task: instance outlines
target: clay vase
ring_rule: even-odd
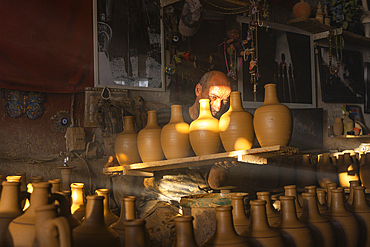
[[[297,166],[296,177],[297,182],[297,186],[300,188],[311,185],[316,183],[316,170],[315,166],[311,163],[311,159],[309,154],[305,155],[302,155],[302,159],[299,166]]]
[[[333,229],[331,224],[329,220],[320,215],[317,203],[316,193],[302,193],[303,203],[303,211],[301,216],[299,220],[307,224],[311,230],[313,237],[313,241],[315,246],[320,247],[335,247],[335,241]]]
[[[298,199],[297,188],[296,190],[296,185],[287,185],[289,186],[284,186],[284,190],[285,196],[294,196],[295,198],[294,203],[295,201],[295,207],[298,219],[300,217],[303,211],[303,209],[299,203]]]
[[[104,196],[104,202],[103,200],[104,208],[104,219],[107,225],[109,226],[115,222],[119,220],[119,218],[117,215],[113,214],[110,208],[110,204],[109,202],[110,198],[109,193],[110,192],[109,189],[98,189],[95,191],[97,195],[102,196]]]
[[[326,191],[322,190],[317,190],[316,192],[319,205],[319,210],[322,215],[322,212],[320,211],[326,211],[328,209],[326,197]],[[320,210],[320,204],[323,209],[324,210]]]
[[[71,208],[71,212],[74,218],[78,220],[82,220],[82,219],[85,215],[86,207],[84,203],[84,199],[83,192],[84,184],[82,183],[72,183],[70,187],[71,187],[71,193],[72,201]]]
[[[354,190],[353,188],[357,186],[360,186],[360,181],[356,180],[358,181],[349,181],[350,185],[350,192],[345,205],[347,209],[352,205],[354,197]]]
[[[247,230],[250,224],[250,220],[247,217],[246,212],[245,214],[244,201],[243,203],[244,196],[232,196],[231,199],[232,211],[234,230],[235,228],[236,233],[240,235]]]
[[[198,247],[198,246],[195,239],[193,227],[193,224],[192,224],[194,217],[190,215],[185,215],[187,216],[179,216],[175,218],[174,217],[176,232],[176,236],[175,241],[173,247]]]
[[[335,120],[333,126],[334,135],[337,136],[341,136],[343,133],[343,125],[342,118],[335,118]]]
[[[115,151],[116,157],[118,161],[121,166],[136,163],[140,163],[141,161],[137,145],[137,133],[134,128],[133,116],[124,116],[124,130],[120,134],[116,136],[115,141]]]
[[[96,247],[107,246],[118,247],[120,246],[120,242],[118,234],[105,223],[104,218],[104,206],[103,204],[104,196],[93,195],[89,196],[86,196],[87,201],[86,210],[86,216],[84,220],[81,225],[73,229],[73,247]]]
[[[359,239],[359,226],[356,218],[354,214],[350,212],[345,209],[344,200],[344,188],[331,189],[331,198],[332,198],[330,210],[331,211],[330,220],[332,224],[335,235],[335,241],[337,247],[354,247],[358,245]]]
[[[124,222],[125,228],[125,246],[128,247],[149,247],[150,245],[146,243],[145,232],[145,220],[141,219],[136,219],[132,220],[128,220]]]
[[[317,206],[320,214],[328,209],[328,208],[320,203],[316,195],[317,194],[316,190],[316,186],[314,185],[310,185],[312,186],[305,186],[305,193],[311,193],[315,194],[315,197],[317,202]],[[324,193],[324,197],[325,195],[325,191],[323,191]],[[303,207],[302,207],[303,209],[305,208]]]
[[[325,186],[329,183],[336,183],[337,181],[337,170],[333,163],[332,158],[328,153],[324,153],[326,154],[322,154],[318,155],[318,163],[316,169],[316,176],[318,181],[321,188],[328,188]]]
[[[61,214],[66,212],[65,208],[62,208],[62,205],[66,205],[66,199],[62,195],[56,194],[51,194],[50,189],[52,185],[47,182],[33,183],[33,192],[30,197],[30,205],[28,209],[21,215],[14,219],[12,221],[9,225],[9,229],[12,240],[14,246],[31,246],[35,240],[36,235],[35,234],[36,230],[35,225],[36,217],[36,213],[35,209],[41,206],[46,205],[53,202],[57,200],[59,204]],[[68,215],[63,214],[63,216],[68,218]]]
[[[327,186],[327,198],[326,205],[328,208],[326,211],[322,212],[322,215],[326,217],[330,217],[331,213],[331,204],[332,200],[331,191],[332,190],[337,188],[337,184],[335,183],[328,183]]]
[[[52,179],[47,181],[52,185],[51,189],[51,193],[56,193],[56,192],[61,190],[61,179]]]
[[[309,247],[313,247],[313,238],[309,227],[304,223],[298,220],[295,208],[295,197],[291,196],[280,196],[281,210],[280,212],[281,216],[279,221],[272,226],[272,228],[277,230],[281,233],[285,247],[304,247],[302,246]]]
[[[338,155],[338,157],[341,156],[344,158],[339,160],[337,169],[338,173],[339,182],[342,188],[349,188],[350,186],[349,180],[350,181],[360,180],[359,179],[358,172],[355,165],[354,164],[352,158],[349,153],[345,153],[342,155]]]
[[[39,206],[39,207],[35,209],[36,215],[36,225],[35,223],[36,231],[36,237],[34,246],[41,247],[51,247],[49,246],[58,247],[72,247],[71,229],[69,225],[68,220],[64,217],[58,215],[57,206],[50,204]]]
[[[361,247],[370,246],[370,208],[367,204],[366,201],[365,191],[365,187],[361,186],[356,186],[353,188],[354,192],[354,200],[349,210],[354,213],[357,219],[359,224],[360,234],[359,243],[358,247]]]
[[[243,247],[249,246],[246,239],[240,236],[236,233],[233,225],[232,216],[232,205],[224,205],[222,206],[218,206],[215,208],[216,212],[216,229],[214,234],[201,245],[203,247],[214,246]]]
[[[282,145],[287,146],[290,141],[292,133],[293,123],[291,112],[289,108],[278,101],[276,89],[276,84],[271,84],[264,85],[265,91],[265,99],[264,103],[261,107],[257,108],[254,114],[253,124],[258,142],[263,147],[278,145]]]
[[[210,108],[210,99],[199,99],[200,104],[199,117],[190,124],[189,135],[190,142],[193,149],[196,155],[199,156],[205,155],[214,154],[219,152],[221,147],[221,142],[219,132],[219,123],[218,119],[214,118],[211,113]]]
[[[16,172],[15,175],[21,176],[20,181],[21,182],[21,186],[20,191],[22,192],[27,191],[26,173],[27,172]]]
[[[277,212],[273,206],[272,206],[270,198],[270,192],[257,192],[257,199],[266,201],[266,206],[265,204],[266,209],[266,213],[269,226],[271,226],[278,222],[280,218],[280,216],[279,212]]]
[[[61,191],[55,192],[65,197],[66,198],[65,204],[66,205],[61,205],[62,208],[66,210],[63,214],[68,216],[67,218],[70,224],[71,229],[73,229],[81,224],[81,222],[73,217],[72,213],[71,212],[71,199],[72,201],[71,195],[71,191],[69,190],[63,190],[65,191]],[[56,204],[57,206],[57,201]]]
[[[275,247],[282,247],[284,246],[282,238],[279,232],[271,228],[268,223],[266,213],[266,201],[262,200],[250,200],[251,212],[251,224],[249,229],[240,235],[246,237],[248,241],[251,246]]]
[[[23,212],[21,208],[20,191],[21,182],[12,182],[2,181],[2,187],[3,187],[1,196],[0,205],[0,246],[8,246],[7,242],[9,241],[9,234],[8,227],[11,221],[22,214]]]
[[[305,2],[304,1],[304,0],[299,1],[301,2],[296,3],[293,7],[293,14],[295,18],[306,18],[310,17],[311,11],[311,7],[309,3]]]
[[[158,124],[157,119],[157,110],[147,111],[148,115],[146,127],[139,131],[137,138],[138,151],[143,162],[148,162],[157,161],[165,159],[165,157],[161,145],[161,129]]]
[[[359,172],[360,179],[363,186],[370,189],[370,155],[367,153],[361,155],[360,163]]]
[[[167,159],[172,159],[183,158],[191,156],[193,153],[190,142],[189,137],[189,124],[184,122],[182,114],[181,105],[171,105],[171,115],[170,122],[162,128],[161,133],[161,146],[163,150],[164,154]]]
[[[242,150],[247,150],[252,148],[254,141],[253,116],[243,108],[241,98],[241,92],[237,91],[233,91],[230,95],[230,106],[229,110],[220,117],[219,124],[219,132],[220,136],[223,146],[227,152]]]
[[[70,183],[72,171],[75,167],[63,166],[59,167],[57,167],[60,171],[62,179],[61,180],[61,190],[70,190]]]

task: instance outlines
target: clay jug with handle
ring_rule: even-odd
[[[170,122],[162,128],[161,133],[161,146],[163,150],[164,154],[167,159],[172,159],[183,158],[188,157],[193,155],[193,153],[190,142],[189,137],[189,124],[185,123],[182,115],[181,105],[171,105],[171,115]]]
[[[36,238],[33,247],[72,247],[71,229],[69,225],[68,220],[64,217],[58,216],[57,207],[53,204],[47,204],[39,207],[35,209],[36,215]]]
[[[241,98],[241,92],[237,91],[232,91],[230,95],[230,106],[229,110],[220,117],[219,124],[219,131],[221,140],[224,147],[227,152],[242,150],[246,150],[251,149],[254,141],[253,115],[243,109]]]
[[[360,181],[358,180],[354,180],[356,181],[349,181],[350,185],[350,192],[345,204],[345,205],[347,209],[352,205],[354,197],[354,190],[353,188],[357,186],[360,186]]]
[[[140,163],[141,161],[137,145],[137,133],[134,128],[133,116],[124,116],[124,130],[120,134],[116,136],[115,141],[115,151],[116,157],[118,161],[121,166],[136,163]]]
[[[247,230],[250,224],[250,220],[247,217],[245,211],[244,204],[243,199],[244,201],[244,196],[232,196],[231,199],[232,211],[234,228],[237,233],[239,235]]]
[[[294,196],[295,198],[295,207],[297,215],[297,217],[300,217],[303,211],[303,209],[301,205],[299,203],[297,191],[296,185],[288,185],[284,187],[285,196]]]
[[[195,240],[193,226],[192,222],[193,222],[194,217],[189,215],[185,215],[187,216],[179,216],[174,219],[175,223],[176,231],[176,235],[175,242],[173,246],[174,247],[198,247],[198,246]]]
[[[254,114],[253,124],[258,142],[263,147],[278,145],[282,145],[287,146],[290,142],[293,126],[293,122],[292,115],[290,109],[286,106],[280,103],[277,96],[276,88],[276,84],[270,83],[264,86],[265,90],[265,96],[264,103],[261,107],[257,108]]]
[[[249,242],[250,246],[276,247],[282,247],[284,246],[282,238],[279,232],[273,229],[268,225],[266,213],[266,201],[262,200],[250,200],[251,212],[251,224],[249,229],[240,235],[246,237]]]
[[[147,121],[147,125],[143,129],[139,131],[137,138],[138,151],[143,162],[148,162],[157,161],[165,159],[161,144],[161,129],[158,124],[157,119],[157,110],[152,110],[147,112],[148,116]]]
[[[219,152],[221,147],[221,142],[219,132],[219,120],[213,117],[210,108],[210,99],[199,99],[200,104],[199,117],[190,124],[189,137],[191,145],[196,155],[199,156],[205,155],[214,154]]]
[[[316,186],[314,185],[310,185],[312,186],[305,186],[305,193],[311,193],[315,194],[315,196],[317,203],[318,209],[320,213],[327,210],[327,207],[323,205],[322,206],[318,199],[316,195],[317,194],[316,190]]]
[[[257,199],[266,201],[266,211],[267,219],[270,227],[271,226],[275,224],[275,223],[279,221],[280,217],[280,216],[279,212],[275,210],[275,209],[272,205],[270,197],[270,192],[264,191],[262,192],[257,192]]]
[[[104,196],[104,202],[103,200],[104,208],[104,219],[107,225],[109,226],[113,223],[117,221],[118,221],[119,217],[112,212],[110,208],[110,201],[109,203],[110,198],[109,193],[110,193],[109,189],[101,188],[103,189],[98,189],[95,191],[97,195],[102,196]]]

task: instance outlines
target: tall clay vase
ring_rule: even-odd
[[[361,155],[360,163],[359,172],[360,179],[363,186],[370,189],[370,154],[366,153]]]
[[[225,205],[223,206],[218,206],[215,208],[216,212],[216,229],[214,234],[201,245],[203,247],[214,246],[243,247],[249,246],[246,239],[240,236],[236,233],[233,225],[232,214],[232,205]]]
[[[312,164],[311,159],[309,154],[305,155],[302,155],[302,157],[301,161],[299,165],[296,169],[297,169],[296,173],[297,187],[302,188],[316,183],[316,169],[314,165]]]
[[[295,208],[295,202],[294,204],[295,197],[291,196],[281,196],[279,197],[281,204],[281,213],[280,211],[281,216],[280,220],[275,224],[272,227],[280,232],[283,238],[284,246],[287,247],[314,247],[313,241],[313,237],[310,229],[308,225],[298,220]]]
[[[254,114],[253,124],[255,131],[256,136],[259,143],[262,147],[278,145],[282,145],[287,146],[290,141],[292,133],[293,123],[291,112],[289,108],[278,101],[276,89],[276,84],[271,84],[264,85],[265,91],[265,99],[264,103],[261,107],[257,108]]]
[[[229,110],[220,117],[219,124],[219,132],[220,136],[223,146],[227,152],[242,150],[246,150],[251,149],[255,138],[253,124],[253,116],[243,108],[241,98],[241,92],[237,91],[233,91],[230,95],[230,106]]]
[[[83,192],[84,184],[82,183],[72,183],[70,187],[71,187],[71,196],[72,200],[71,207],[71,212],[74,218],[78,220],[82,220],[82,219],[85,215],[86,207],[84,203],[84,199]]]
[[[147,111],[148,115],[146,127],[139,131],[137,138],[138,151],[143,162],[148,162],[157,161],[165,159],[165,157],[161,145],[161,129],[158,124],[157,119],[157,110]]]
[[[71,229],[69,225],[68,220],[64,217],[58,215],[57,207],[52,204],[48,204],[39,207],[35,209],[36,215],[36,237],[34,246],[41,247],[72,247]]]
[[[124,222],[125,228],[125,246],[128,247],[147,247],[152,246],[147,243],[145,236],[145,220],[141,219],[136,219],[132,220],[128,220]]]
[[[366,247],[370,246],[370,207],[367,205],[365,193],[365,187],[361,186],[357,186],[353,188],[354,192],[354,200],[349,210],[354,213],[358,221],[360,230],[360,237],[358,247]]]
[[[60,170],[62,178],[61,185],[61,190],[70,190],[70,182],[72,171],[76,167],[62,166],[60,167],[56,167]]]
[[[161,133],[161,146],[163,150],[164,154],[167,159],[172,159],[183,158],[191,156],[193,152],[191,146],[189,138],[189,124],[184,122],[182,114],[181,105],[171,105],[171,115],[170,122],[162,128]]]
[[[250,220],[247,217],[245,211],[243,199],[244,199],[244,196],[232,196],[231,199],[232,210],[233,220],[234,229],[239,235],[247,230],[250,224]]]
[[[343,125],[342,118],[335,118],[334,124],[333,127],[334,135],[337,136],[341,136],[343,133],[343,127],[344,127]]]
[[[21,208],[20,192],[20,188],[21,182],[12,182],[2,181],[2,187],[3,187],[1,196],[0,205],[0,246],[10,246],[8,226],[11,221],[22,214],[23,212]]]
[[[266,209],[266,213],[269,226],[271,226],[278,222],[280,218],[280,215],[275,209],[272,205],[270,197],[270,192],[269,192],[263,191],[265,192],[257,192],[257,199],[266,201],[266,206],[265,204]]]
[[[302,18],[302,17],[306,18],[310,17],[311,11],[311,7],[309,3],[305,2],[303,1],[305,0],[300,0],[300,2],[296,3],[293,7],[293,14],[295,18]]]
[[[274,247],[282,247],[284,246],[283,242],[282,237],[278,231],[272,229],[269,225],[267,220],[266,209],[265,204],[266,206],[266,201],[262,200],[254,200],[250,201],[251,211],[251,224],[248,230],[241,234],[241,236],[246,237],[249,242],[250,246]]]
[[[110,208],[110,201],[109,203],[110,198],[109,193],[110,193],[109,189],[104,189],[98,189],[95,191],[97,195],[102,196],[104,196],[104,202],[103,200],[104,208],[104,219],[107,225],[109,226],[115,222],[119,220],[119,217],[112,212]]]
[[[354,214],[350,212],[345,209],[344,200],[344,188],[331,189],[331,198],[332,198],[330,211],[331,210],[330,220],[332,224],[335,235],[336,247],[354,247],[358,245],[359,239],[359,226],[356,218]]]
[[[184,216],[179,216],[174,219],[175,223],[176,231],[176,236],[175,241],[173,247],[198,247],[198,246],[195,239],[193,225],[192,223],[194,218],[195,217],[188,215]]]
[[[137,133],[134,128],[133,116],[124,116],[124,130],[120,134],[116,136],[115,141],[115,151],[116,157],[118,161],[121,166],[136,163],[140,163],[141,161],[137,145]]]
[[[321,188],[326,188],[327,183],[336,183],[337,181],[337,170],[333,163],[332,158],[328,153],[324,153],[326,154],[322,154],[318,155],[318,163],[316,167],[316,173],[317,179]]]
[[[295,198],[294,203],[295,201],[295,207],[297,215],[297,217],[300,217],[303,211],[303,209],[301,205],[299,203],[297,191],[296,185],[287,185],[289,186],[284,186],[284,190],[285,196],[294,196]]]
[[[313,237],[314,245],[317,247],[335,247],[335,241],[333,229],[331,224],[329,220],[321,215],[318,208],[317,202],[316,193],[302,193],[303,201],[303,212],[299,220],[307,224],[311,230]]]
[[[118,247],[120,246],[120,242],[118,234],[114,230],[107,226],[104,220],[104,208],[103,204],[104,196],[92,195],[90,196],[86,196],[87,201],[86,210],[86,215],[85,219],[80,226],[76,227],[73,231],[73,247],[98,247],[105,246]]]
[[[350,186],[349,180],[350,181],[359,180],[358,172],[350,154],[351,153],[345,153],[342,155],[337,155],[343,157],[343,159],[338,159],[342,162],[338,162],[338,167],[337,167],[339,182],[342,188],[349,188]]]
[[[190,142],[193,149],[196,155],[199,156],[205,155],[214,154],[219,152],[221,147],[221,142],[219,132],[219,120],[213,117],[210,108],[210,99],[199,99],[200,104],[199,117],[190,124],[189,135]]]

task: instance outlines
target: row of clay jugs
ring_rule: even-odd
[[[295,197],[294,203],[295,201],[295,207],[297,215],[297,217],[300,217],[303,211],[303,209],[299,203],[297,191],[296,185],[289,185],[284,187],[285,196],[291,196]]]
[[[257,199],[266,201],[265,208],[266,206],[266,212],[268,223],[271,226],[278,222],[280,218],[280,216],[279,212],[275,210],[275,209],[272,205],[270,197],[270,192],[264,191],[262,192],[257,192]]]
[[[210,108],[210,99],[199,99],[200,106],[199,113],[199,117],[192,122],[191,121],[189,132],[189,137],[191,145],[196,155],[199,156],[213,154],[218,153],[221,149],[221,141],[219,133],[219,120],[213,117]]]
[[[235,229],[236,233],[240,235],[247,230],[250,224],[250,220],[248,219],[246,214],[245,211],[244,204],[243,199],[244,201],[244,196],[240,196],[236,195],[231,197],[232,212],[234,229]]]
[[[362,185],[366,187],[366,188],[370,188],[370,155],[367,153],[363,154],[361,154],[359,170],[359,174]]]
[[[259,143],[262,147],[277,145],[283,145],[287,146],[289,143],[291,138],[293,127],[293,122],[292,115],[290,109],[286,106],[280,103],[277,96],[276,88],[276,84],[272,83],[264,85],[265,91],[265,96],[264,103],[261,107],[257,108],[254,114],[253,124],[256,136]]]
[[[350,153],[345,153],[342,155],[338,155],[338,163],[337,167],[339,182],[341,186],[341,187],[348,188],[350,187],[349,181],[358,180],[359,180],[358,172],[358,168],[356,164],[356,160],[357,161],[355,157],[351,157]]]
[[[47,205],[40,206],[35,209],[36,215],[35,227],[36,229],[36,235],[34,244],[31,246],[36,247],[71,247],[72,245],[71,229],[68,220],[64,217],[58,215],[57,205],[52,204],[45,204]]]
[[[104,219],[107,225],[109,226],[115,222],[119,220],[119,217],[112,212],[110,208],[110,201],[109,203],[110,198],[109,193],[110,193],[109,189],[108,189],[102,188],[104,189],[98,189],[95,191],[97,195],[102,196],[104,196],[104,202],[103,200],[104,210]]]
[[[81,225],[73,229],[73,247],[99,247],[103,246],[118,247],[120,246],[120,240],[118,234],[111,228],[105,223],[104,216],[104,206],[103,204],[104,196],[92,195],[86,197],[87,201],[86,210],[86,215],[84,220]]]
[[[240,235],[246,237],[248,241],[251,246],[274,247],[282,247],[284,246],[282,237],[278,231],[272,229],[269,225],[267,220],[266,209],[265,204],[266,206],[266,201],[262,200],[250,200],[251,212],[251,221],[250,226],[245,232]]]
[[[11,238],[12,245],[16,247],[19,246],[32,246],[35,239],[35,229],[36,213],[35,209],[41,206],[46,205],[56,200],[59,202],[60,212],[64,214],[64,217],[68,218],[68,209],[64,208],[67,204],[67,200],[64,196],[57,194],[51,194],[50,190],[51,184],[47,182],[40,182],[38,183],[33,183],[33,191],[30,197],[30,206],[23,214],[12,220],[12,221],[9,225],[9,230]]]
[[[308,225],[311,230],[313,237],[313,241],[315,246],[320,247],[335,247],[335,241],[333,229],[331,224],[328,219],[323,217],[319,212],[317,202],[316,193],[302,193],[303,203],[303,211],[301,217],[299,217],[299,220]]]
[[[326,188],[327,183],[336,183],[338,179],[336,178],[338,177],[337,173],[337,169],[335,165],[336,163],[336,158],[328,153],[326,153],[318,155],[318,163],[316,169],[316,176],[318,181],[321,188]]]
[[[313,247],[313,239],[311,231],[309,227],[304,223],[298,220],[297,215],[295,208],[295,196],[280,196],[279,198],[281,205],[280,216],[281,214],[280,220],[271,227],[278,230],[281,233],[285,247]]]
[[[126,165],[136,163],[140,163],[141,159],[139,153],[137,143],[137,133],[134,128],[133,116],[124,116],[124,129],[121,133],[116,136],[115,141],[115,151],[116,157],[120,165]]]
[[[252,114],[243,109],[241,98],[241,92],[237,91],[232,91],[230,95],[230,106],[229,110],[220,117],[219,124],[219,132],[220,136],[224,149],[228,152],[240,150],[246,150],[251,149],[254,142],[254,137],[253,118]]]
[[[198,246],[196,242],[194,234],[193,223],[194,217],[190,215],[181,215],[183,216],[178,216],[174,218],[175,225],[176,231],[176,235],[173,247],[198,247]]]
[[[232,205],[223,205],[215,207],[216,213],[216,229],[213,235],[208,239],[201,245],[202,247],[215,246],[241,247],[245,247],[249,246],[246,239],[237,234],[235,230],[233,225],[232,214]]]
[[[161,131],[161,145],[164,154],[167,159],[171,159],[184,158],[192,155],[193,152],[191,146],[189,138],[189,124],[183,121],[182,110],[182,105],[171,105],[171,115],[170,122],[164,126]]]

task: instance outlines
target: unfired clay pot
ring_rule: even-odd
[[[270,196],[270,192],[269,192],[263,191],[265,192],[257,192],[257,198],[260,200],[265,200],[266,202],[266,211],[267,219],[270,227],[271,226],[273,225],[280,220],[280,215],[278,211],[277,212],[273,206],[272,207]]]
[[[157,110],[147,111],[148,115],[146,127],[139,131],[137,138],[138,151],[143,162],[148,162],[157,161],[165,159],[165,157],[161,145],[161,129],[158,124],[157,119]]]
[[[103,200],[104,208],[104,219],[107,225],[109,226],[115,222],[119,220],[119,218],[117,215],[113,214],[110,208],[110,204],[109,202],[110,198],[109,193],[110,193],[109,189],[102,188],[104,189],[98,189],[95,191],[97,195],[102,196],[104,196],[104,202]]]
[[[199,99],[200,104],[199,117],[190,124],[189,137],[191,145],[196,155],[199,156],[205,155],[214,154],[219,152],[221,147],[221,142],[219,134],[219,123],[218,119],[214,118],[210,110],[210,99]]]
[[[354,190],[353,188],[357,186],[360,186],[360,181],[358,180],[354,180],[356,181],[349,181],[350,185],[350,192],[345,204],[345,205],[347,209],[352,205],[354,197]]]
[[[232,205],[225,205],[216,207],[216,230],[214,234],[202,244],[202,247],[214,246],[218,246],[239,247],[245,247],[249,246],[246,239],[240,236],[236,233],[233,225],[232,216]]]
[[[189,215],[185,215],[187,216],[179,216],[174,219],[175,223],[176,231],[176,236],[175,241],[173,247],[198,247],[198,246],[195,240],[193,226],[192,222],[193,222],[194,217]]]
[[[299,1],[301,2],[296,3],[293,7],[293,14],[295,18],[302,18],[302,17],[306,18],[310,17],[311,11],[311,7],[309,3],[305,2],[304,1],[304,0]]]
[[[359,173],[360,179],[363,186],[370,189],[370,154],[366,153],[361,155]]]
[[[335,183],[329,183],[325,186],[327,186],[327,198],[326,205],[328,208],[326,211],[322,212],[322,215],[326,217],[330,217],[331,213],[331,205],[332,199],[331,192],[332,190],[337,188],[337,184]]]
[[[347,188],[351,187],[349,181],[359,180],[358,172],[357,167],[351,157],[350,153],[345,153],[342,155],[338,155],[338,157],[342,156],[344,158],[342,159],[337,159],[341,162],[338,162],[338,167],[337,167],[339,183],[340,183],[341,187]]]
[[[36,213],[36,237],[34,246],[41,247],[72,247],[71,229],[69,225],[68,220],[64,217],[58,215],[57,207],[52,204],[47,204],[39,207],[35,209]]]
[[[71,212],[74,218],[78,220],[82,220],[82,219],[85,215],[86,207],[84,203],[84,199],[83,192],[84,184],[82,183],[72,183],[70,187],[71,187],[72,202],[71,207]]]
[[[103,204],[104,196],[92,195],[90,196],[86,196],[87,201],[86,210],[86,215],[85,219],[80,226],[76,227],[73,231],[73,247],[98,247],[105,246],[118,247],[120,246],[120,242],[118,234],[114,230],[107,226],[104,220],[104,208]]]
[[[116,157],[120,165],[126,165],[136,163],[140,163],[141,161],[138,150],[137,145],[137,133],[134,128],[133,120],[133,116],[125,116],[124,119],[124,130],[120,134],[116,136],[115,143],[115,151]]]
[[[295,207],[297,215],[297,217],[300,217],[303,211],[303,209],[301,205],[299,203],[297,191],[296,185],[289,185],[284,187],[285,196],[294,196],[295,198],[294,203],[295,201]]]
[[[219,131],[221,140],[224,147],[227,152],[235,151],[240,150],[246,150],[251,149],[254,141],[253,115],[243,109],[241,98],[241,92],[237,91],[233,91],[230,95],[230,106],[229,110],[220,117],[219,124]]]
[[[316,187],[315,185],[310,185],[312,186],[307,186],[303,187],[305,188],[305,193],[311,193],[315,194],[315,197],[317,202],[317,206],[320,214],[328,209],[328,208],[320,203],[319,200],[316,195],[317,194]],[[324,196],[326,196],[325,193],[325,191],[322,192],[324,192]],[[302,207],[303,209],[305,208],[303,207]]]
[[[335,241],[333,229],[331,224],[329,220],[320,215],[318,208],[317,203],[316,193],[302,193],[303,201],[303,211],[301,216],[299,220],[307,224],[311,230],[312,236],[313,234],[313,239],[315,246],[320,247],[335,247]]]
[[[136,219],[132,220],[128,220],[124,222],[125,228],[125,246],[128,247],[150,247],[151,245],[147,243],[145,236],[145,220],[141,219]]]
[[[275,224],[272,227],[280,232],[283,238],[284,246],[287,247],[314,247],[313,241],[313,237],[310,229],[308,225],[298,220],[295,208],[295,196],[281,196],[279,197],[281,204],[281,213],[280,211],[281,216],[280,220]]]
[[[359,239],[359,232],[360,228],[359,227],[358,222],[354,214],[350,212],[345,209],[344,200],[344,188],[331,189],[331,205],[330,209],[331,211],[330,220],[332,224],[335,235],[336,247],[354,247],[358,245]]]
[[[231,199],[232,211],[233,219],[233,223],[235,231],[240,235],[247,230],[250,224],[250,220],[247,217],[245,211],[243,199],[244,199],[244,196],[232,196]]]
[[[167,125],[163,126],[161,133],[161,146],[163,150],[164,154],[167,159],[172,159],[183,158],[191,156],[193,153],[190,142],[189,137],[189,124],[185,123],[183,120],[181,105],[171,105],[171,117],[170,121]]]
[[[283,242],[282,237],[278,231],[274,230],[268,225],[266,213],[266,201],[262,200],[254,200],[250,201],[251,211],[251,227],[241,234],[241,236],[246,237],[249,242],[251,246],[275,247],[282,247],[284,246]]]
[[[51,193],[54,193],[61,190],[61,179],[52,179],[47,181],[52,185],[51,189]]]
[[[342,118],[335,118],[335,121],[333,127],[334,135],[337,136],[341,136],[343,133],[343,125]]]
[[[337,181],[337,173],[336,168],[333,163],[333,159],[335,159],[335,157],[331,157],[328,153],[326,153],[318,155],[318,163],[316,169],[316,176],[318,181],[321,188],[327,188],[327,183],[336,183]]]
[[[290,109],[286,106],[281,104],[278,100],[276,89],[276,84],[269,83],[265,85],[265,99],[264,104],[260,107],[256,109],[253,122],[254,127],[256,136],[261,146],[262,147],[278,145],[282,145],[287,146],[290,141],[292,133],[293,123],[292,117]]]

